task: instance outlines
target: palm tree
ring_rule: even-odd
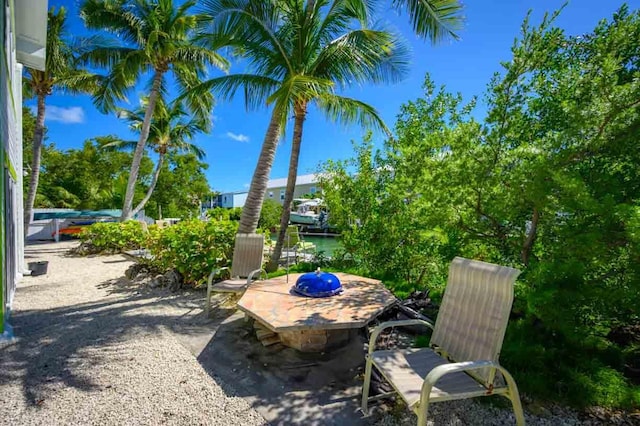
[[[210,114],[213,98],[211,94],[201,93],[197,96],[188,96],[189,89],[200,82],[211,64],[225,71],[228,67],[228,61],[212,50],[193,44],[194,32],[202,17],[189,11],[197,2],[189,0],[178,6],[171,0],[85,0],[81,7],[81,15],[88,28],[105,30],[116,35],[116,40],[104,40],[99,37],[93,38],[93,44],[101,40],[101,45],[85,52],[81,59],[94,66],[108,68],[109,72],[94,98],[97,107],[103,111],[113,110],[117,101],[124,100],[127,92],[143,77],[149,77],[149,90],[147,104],[133,158],[121,217],[124,221],[132,216],[133,198],[140,165],[150,130],[151,122],[158,96],[167,92],[167,74],[171,71],[181,91],[187,94],[187,105],[195,113],[203,117]]]
[[[396,36],[384,31],[367,29],[365,25],[370,19],[370,10],[363,4],[361,8],[351,7],[359,2],[335,1],[328,12],[323,14],[327,1],[310,2],[305,9],[302,1],[258,2],[243,0],[206,1],[206,12],[212,19],[207,24],[207,34],[203,36],[211,48],[219,48],[221,42],[236,49],[239,54],[248,59],[252,73],[226,76],[210,80],[200,86],[197,90],[214,90],[223,98],[231,98],[240,87],[245,87],[247,107],[273,105],[272,115],[242,214],[239,232],[255,232],[277,143],[291,112],[306,113],[307,105],[312,101],[331,118],[347,123],[353,122],[385,128],[374,108],[359,101],[337,95],[335,89],[353,83],[368,81],[379,82],[397,80],[406,68],[404,51]],[[363,27],[349,32],[352,20],[359,20]],[[302,126],[298,125],[293,131],[301,136]],[[284,211],[288,211],[286,198]]]
[[[209,81],[200,87],[211,88],[225,98],[231,98],[240,87],[244,87],[246,104],[250,107],[273,105],[273,111],[242,215],[239,232],[255,232],[278,140],[291,110],[296,118],[287,192],[283,214],[288,215],[287,201],[290,203],[297,173],[297,164],[304,120],[308,105],[312,102],[331,117],[347,122],[359,121],[363,124],[380,124],[373,108],[355,100],[338,97],[334,92],[336,87],[343,88],[355,83],[389,81],[398,77],[404,65],[402,51],[397,39],[388,33],[367,29],[375,8],[382,2],[338,0],[284,0],[272,2],[255,2],[244,0],[205,0],[205,13],[209,17],[204,38],[212,48],[221,47],[221,43],[234,47],[237,53],[247,58],[253,73],[227,76]],[[429,37],[434,43],[455,34],[461,23],[460,6],[458,0],[393,0],[393,6],[397,8],[408,7],[411,21],[417,33]],[[350,30],[353,21],[360,22],[361,29]],[[274,258],[280,254],[276,248]],[[284,236],[282,232],[278,239],[282,240]],[[289,221],[283,217],[283,224]]]
[[[131,212],[132,217],[142,210],[152,195],[155,188],[167,153],[172,152],[181,152],[192,153],[201,161],[206,155],[202,149],[189,141],[198,133],[208,131],[210,127],[210,122],[199,117],[191,117],[180,101],[175,101],[168,105],[164,101],[162,97],[158,97],[149,129],[147,144],[158,156],[158,160],[145,196]],[[141,103],[141,107],[134,111],[122,109],[118,110],[118,116],[128,121],[132,130],[139,133],[143,126],[148,101],[146,97]],[[102,140],[101,147],[105,149],[128,149],[135,150],[137,141],[126,141],[112,138],[111,140]]]
[[[24,211],[24,232],[26,237],[28,231],[38,187],[42,156],[42,144],[44,136],[44,128],[46,108],[46,98],[55,91],[64,91],[72,93],[85,92],[90,93],[96,86],[97,77],[93,74],[77,67],[73,49],[65,40],[66,36],[66,10],[62,7],[56,12],[54,8],[49,9],[48,19],[45,69],[42,71],[27,67],[23,81],[25,97],[37,97],[37,109],[35,127],[32,148],[33,153],[31,162],[29,186]]]

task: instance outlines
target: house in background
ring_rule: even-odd
[[[294,194],[294,198],[300,198],[304,195],[309,194],[313,195],[321,192],[320,181],[320,175],[312,174],[297,176]],[[232,208],[243,207],[247,199],[248,191],[238,191],[234,192],[227,192],[219,194],[216,199],[215,207]],[[271,199],[281,204],[284,203],[285,192],[287,183],[287,178],[269,180],[267,186],[267,190],[265,194],[265,200]]]
[[[2,273],[0,288],[0,336],[11,337],[11,329],[7,323],[17,283],[24,271],[23,192],[22,141],[22,65],[44,71],[45,64],[48,0],[0,0],[0,35],[1,39],[0,80],[0,161],[4,169],[0,178],[0,195],[3,208],[0,217],[0,252]]]
[[[304,195],[309,194],[314,195],[321,192],[320,183],[320,175],[314,174],[310,174],[306,175],[297,176],[295,189],[293,198],[300,198]],[[287,184],[287,178],[281,178],[268,181],[267,190],[265,196],[265,200],[271,199],[283,204],[284,202],[285,192]]]
[[[246,201],[248,193],[247,191],[241,191],[237,192],[232,192],[222,193],[217,196],[217,207],[232,208],[243,207]]]

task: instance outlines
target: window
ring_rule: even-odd
[[[269,198],[273,198],[274,194],[273,195],[273,191],[269,191]]]
[[[280,191],[280,200],[283,201],[285,197],[285,191],[286,190],[282,189]]]
[[[313,185],[310,189],[310,193],[313,194],[317,193],[316,192],[316,187],[314,186]]]

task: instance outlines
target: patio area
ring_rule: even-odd
[[[284,345],[305,352],[320,352],[342,346],[350,341],[355,331],[364,327],[398,300],[393,295],[380,281],[364,277],[342,273],[335,273],[342,284],[344,291],[340,294],[330,297],[314,298],[302,296],[292,292],[291,288],[302,274],[293,274],[255,283],[250,286],[238,303],[238,308],[276,334]]]
[[[366,418],[359,412],[366,332],[355,332],[344,346],[324,352],[302,352],[279,343],[266,347],[257,339],[252,325],[243,320],[245,314],[225,307],[221,298],[211,317],[204,314],[204,292],[196,290],[172,292],[165,288],[148,288],[123,276],[131,262],[120,256],[72,257],[66,253],[76,242],[28,246],[27,260],[49,260],[49,273],[38,277],[26,277],[18,289],[13,320],[18,339],[0,348],[0,411],[8,414],[0,424],[79,424],[144,424],[331,425],[412,425],[415,421],[404,411],[401,417],[387,406]],[[467,400],[433,405],[434,425],[504,425],[507,412]],[[530,425],[579,424],[572,418],[527,416]],[[332,318],[330,311],[322,311],[318,317]],[[343,306],[348,313],[349,298],[345,296]],[[296,281],[290,275],[289,287]]]

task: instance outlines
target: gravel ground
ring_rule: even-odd
[[[503,409],[480,403],[475,400],[462,400],[456,401],[437,403],[430,405],[428,426],[462,426],[466,425],[483,426],[492,426],[515,425],[515,418],[511,410]],[[541,417],[525,413],[525,421],[528,426],[570,426],[587,424],[580,421],[575,413],[568,410],[562,410],[562,412]],[[414,426],[417,422],[417,416],[405,409],[401,409],[385,415],[375,424],[379,426]]]
[[[172,331],[177,318],[201,312],[201,307],[189,298],[142,291],[121,279],[130,262],[121,256],[79,258],[66,256],[67,250],[76,243],[64,243],[27,246],[27,261],[49,260],[49,274],[38,277],[25,277],[19,287],[16,295],[12,322],[17,338],[11,342],[0,343],[0,425],[147,425],[166,424],[261,425],[267,423],[244,399],[227,395],[211,376],[205,372],[190,352],[177,341]]]

